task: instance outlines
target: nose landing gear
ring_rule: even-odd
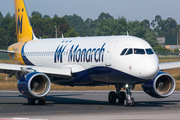
[[[113,104],[117,101],[115,100],[118,99],[119,103],[124,103],[125,106],[132,105],[130,106],[134,106],[134,99],[131,95],[133,94],[129,91],[134,88],[134,85],[130,85],[126,84],[125,86],[115,85],[116,88],[116,92],[112,91],[110,92],[108,97],[109,103]],[[126,90],[126,92],[122,91],[120,91],[123,86]]]
[[[126,84],[125,89],[126,87],[126,95],[127,93],[125,100],[124,101],[124,105],[127,106],[129,105],[134,106],[134,98],[132,97],[132,93],[130,92],[131,88],[134,88],[134,84],[133,86]]]

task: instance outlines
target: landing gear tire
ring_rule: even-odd
[[[34,105],[36,101],[36,99],[30,98],[28,98],[28,104],[30,105]]]
[[[126,106],[131,105],[133,108],[134,104],[134,98],[131,98],[129,101],[128,98],[125,98],[124,102],[124,106],[128,107]]]
[[[109,102],[109,103],[114,104],[116,101],[117,96],[115,92],[113,91],[112,90],[109,94],[108,98]]]
[[[38,101],[39,105],[45,105],[46,99],[45,95],[44,97],[40,98]]]
[[[119,98],[118,99],[119,103],[123,103],[126,97],[126,95],[124,91],[121,91],[119,94]]]
[[[127,108],[128,104],[128,98],[125,98],[124,102],[124,106],[126,106]]]

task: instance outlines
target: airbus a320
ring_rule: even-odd
[[[33,105],[37,100],[42,106],[46,101],[46,96],[50,90],[51,86],[51,83],[58,85],[75,86],[96,86],[113,85],[116,87],[116,91],[110,91],[108,99],[112,105],[117,100],[127,106],[129,105],[134,106],[134,99],[130,90],[134,88],[136,84],[141,84],[144,91],[149,95],[156,98],[164,98],[170,96],[173,92],[175,88],[175,80],[171,75],[162,71],[162,70],[180,67],[180,62],[164,63],[160,64],[157,56],[150,45],[143,39],[136,37],[123,35],[121,36],[110,36],[88,37],[57,38],[39,39],[34,35],[27,13],[24,2],[23,0],[14,0],[15,8],[16,29],[17,37],[17,43],[14,44],[8,47],[8,50],[0,50],[3,53],[7,53],[16,64],[8,64],[0,63],[0,73],[9,74],[9,77],[15,75],[18,81],[17,85],[19,92],[23,94],[28,100],[28,104]],[[124,87],[125,91],[121,90]]]

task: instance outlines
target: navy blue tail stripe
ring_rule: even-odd
[[[34,64],[33,64],[29,61],[25,55],[24,50],[24,46],[25,48],[26,43],[25,43],[22,48],[22,49],[21,53],[22,57],[23,60],[26,65],[33,65],[34,67]]]

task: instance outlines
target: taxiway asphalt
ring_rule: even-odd
[[[50,91],[46,99],[46,105],[38,105],[38,102],[34,105],[27,105],[27,99],[17,91],[11,92],[13,91],[0,91],[0,118],[24,118],[39,119],[58,120],[62,120],[66,119],[71,120],[80,120],[78,119],[85,120],[110,120],[133,119],[166,119],[170,120],[175,119],[180,120],[180,92],[174,92],[170,97],[161,99],[152,98],[142,91],[133,91],[133,96],[135,100],[135,107],[126,107],[122,104],[117,103],[115,104],[108,104],[108,97],[109,91]]]

